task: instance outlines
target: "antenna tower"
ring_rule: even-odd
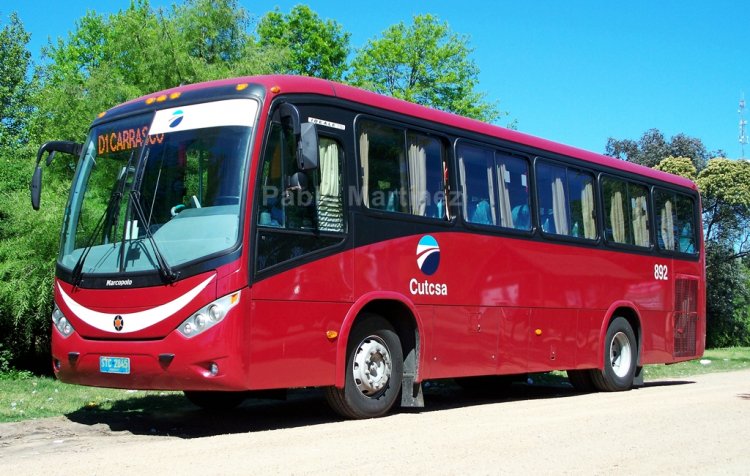
[[[744,119],[744,112],[745,104],[744,93],[742,93],[741,98],[739,102],[739,107],[738,111],[739,117],[739,141],[741,148],[741,158],[744,159],[745,157],[745,146],[748,142],[748,137],[746,131],[747,120]]]

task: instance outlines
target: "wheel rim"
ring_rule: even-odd
[[[633,357],[631,343],[626,334],[622,332],[618,332],[613,337],[610,347],[610,360],[612,369],[616,376],[620,378],[625,378],[629,374]]]
[[[353,360],[352,373],[356,386],[361,393],[369,397],[375,397],[385,389],[391,376],[392,368],[392,362],[389,350],[387,346],[383,340],[376,336],[369,336],[361,341],[357,349]]]

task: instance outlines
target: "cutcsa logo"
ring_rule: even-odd
[[[174,128],[178,126],[182,121],[184,117],[184,114],[182,110],[177,110],[172,113],[172,115],[169,120],[169,126],[170,128]]]
[[[418,244],[416,254],[418,266],[423,273],[428,276],[434,274],[438,268],[440,260],[440,248],[435,238],[429,235],[425,235],[420,240]]]

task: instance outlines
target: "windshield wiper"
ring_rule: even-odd
[[[84,263],[90,251],[93,247],[94,242],[96,238],[102,230],[106,218],[110,215],[112,210],[119,209],[120,204],[123,194],[119,189],[115,189],[110,196],[107,206],[100,218],[96,226],[90,235],[85,246],[72,271],[72,280],[75,287],[79,286],[82,280],[83,271],[82,271]]]
[[[136,190],[130,190],[130,197],[132,206],[135,211],[138,218],[144,225],[143,229],[152,246],[157,263],[159,267],[160,274],[164,282],[171,283],[177,280],[179,274],[174,272],[165,259],[154,238],[150,230],[150,223],[145,219],[145,214],[139,200],[140,198],[140,192]]]
[[[130,155],[126,164],[121,171],[113,188],[105,209],[96,226],[90,235],[83,250],[76,263],[72,271],[72,275],[73,285],[77,287],[82,281],[84,263],[90,251],[93,247],[95,239],[103,230],[106,221],[108,230],[112,225],[112,220],[118,221],[119,217],[120,204],[124,195],[127,179],[131,170],[131,166],[135,153],[134,149]]]

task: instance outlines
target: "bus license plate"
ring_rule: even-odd
[[[112,357],[100,356],[100,373],[123,374],[130,374],[130,359],[123,357]]]

